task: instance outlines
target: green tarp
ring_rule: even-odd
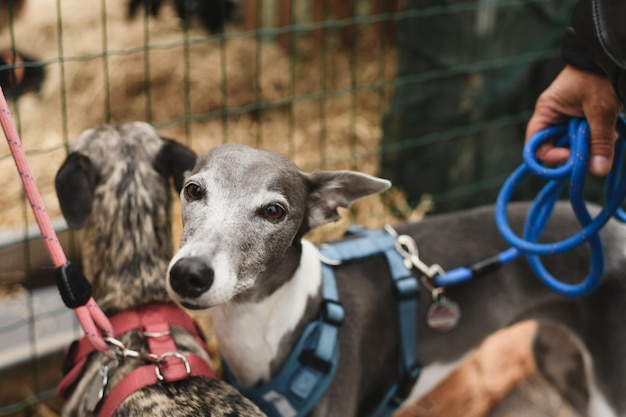
[[[410,204],[415,205],[425,192],[432,195],[436,211],[447,211],[487,203],[493,203],[504,180],[520,163],[526,125],[538,96],[551,82],[563,66],[560,56],[560,42],[574,3],[570,0],[471,0],[407,0],[408,12],[398,22],[398,74],[390,108],[384,117],[380,174],[405,191]],[[530,180],[515,198],[533,198],[538,185]]]

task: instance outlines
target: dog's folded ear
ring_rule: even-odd
[[[185,179],[189,171],[196,165],[197,156],[195,152],[189,148],[179,143],[172,139],[162,137],[164,143],[156,157],[153,164],[154,169],[166,178],[172,177],[176,191],[180,193]]]
[[[308,213],[309,227],[314,228],[338,220],[340,216],[337,210],[340,207],[347,208],[356,200],[369,195],[382,192],[390,188],[391,184],[388,180],[353,171],[317,171],[309,174],[305,174],[312,185],[308,198]]]
[[[62,212],[69,226],[74,229],[80,229],[84,224],[92,209],[93,199],[93,194],[97,180],[97,171],[88,157],[77,152],[70,153],[57,173],[55,179],[55,185],[58,198]]]

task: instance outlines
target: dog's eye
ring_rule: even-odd
[[[186,197],[188,201],[193,201],[200,200],[204,195],[204,190],[198,185],[193,183],[189,183],[185,188],[184,191],[185,197]]]
[[[261,209],[260,212],[261,215],[269,220],[276,222],[282,220],[286,213],[284,208],[278,204],[269,204]]]

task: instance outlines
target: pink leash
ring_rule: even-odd
[[[67,260],[57,236],[52,226],[40,194],[37,187],[16,129],[11,116],[4,94],[0,87],[0,123],[19,173],[23,186],[47,249],[57,271],[57,285],[67,307],[73,308],[80,324],[85,334],[96,350],[105,351],[109,348],[103,337],[114,337],[113,328],[109,320],[91,296],[91,286],[82,273]]]

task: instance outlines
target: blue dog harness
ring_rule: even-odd
[[[348,231],[354,235],[355,239],[324,245],[319,248],[322,261],[323,297],[319,317],[306,327],[299,341],[276,376],[263,385],[247,389],[238,386],[228,368],[224,363],[224,378],[258,406],[269,417],[299,417],[308,415],[326,392],[336,372],[340,354],[337,339],[338,328],[344,321],[344,310],[339,300],[333,266],[368,257],[385,254],[397,294],[400,332],[399,371],[401,376],[400,381],[388,390],[372,417],[389,417],[408,395],[421,370],[417,357],[417,326],[418,308],[417,299],[419,291],[418,281],[405,266],[403,257],[396,251],[396,239],[384,230],[370,231],[360,228],[353,228]]]
[[[381,254],[385,255],[394,284],[398,305],[399,330],[400,334],[399,355],[399,368],[400,380],[389,389],[371,417],[382,417],[391,416],[408,396],[412,387],[419,377],[421,370],[421,366],[417,358],[417,327],[419,284],[417,279],[405,265],[405,258],[397,251],[396,238],[384,230],[368,230],[358,227],[353,227],[348,231],[359,238],[323,245],[320,249],[323,262],[323,276],[334,276],[332,266]]]
[[[344,319],[344,310],[338,299],[336,284],[333,276],[328,277],[323,275],[323,297],[319,317],[307,325],[299,340],[279,372],[269,381],[263,385],[250,388],[243,388],[238,385],[224,362],[224,379],[237,388],[241,393],[252,401],[269,417],[287,417],[306,416],[315,406],[326,391],[336,373],[339,357],[339,351],[337,343],[337,332]]]

